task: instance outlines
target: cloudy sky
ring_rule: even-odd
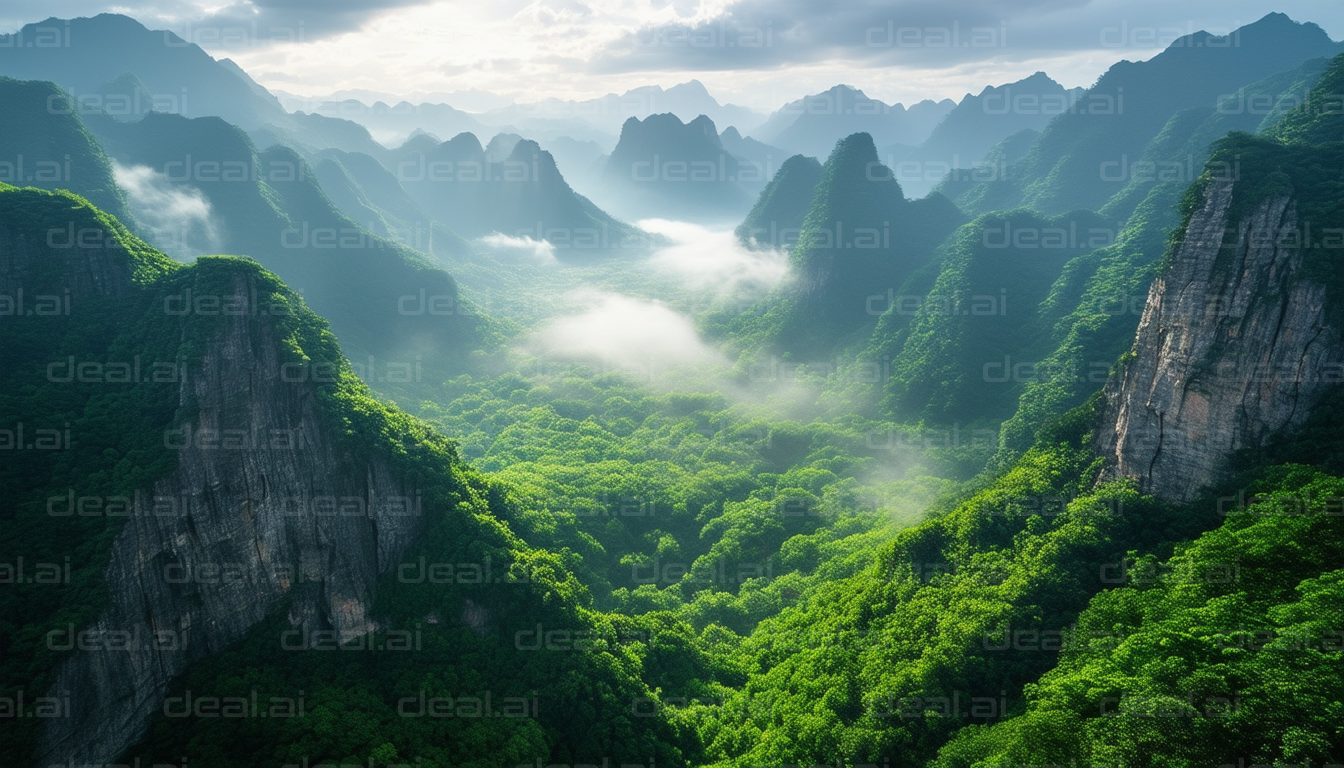
[[[765,110],[843,81],[890,102],[949,97],[1045,71],[1066,86],[1087,86],[1115,60],[1149,58],[1178,36],[1200,29],[1221,34],[1275,10],[1322,26],[1334,40],[1344,39],[1344,5],[1338,0],[894,0],[885,2],[809,0],[484,0],[164,0],[127,4],[87,0],[3,0],[0,4],[0,33],[40,19],[118,12],[134,16],[151,28],[168,28],[218,57],[229,56],[267,87],[310,97],[356,88],[407,96],[483,89],[527,101],[548,97],[585,98],[648,84],[671,85],[696,77],[720,99]]]

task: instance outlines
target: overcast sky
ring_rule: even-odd
[[[1149,58],[1177,36],[1202,29],[1221,34],[1275,10],[1322,26],[1335,41],[1344,38],[1344,2],[1333,0],[900,0],[885,2],[829,2],[825,0],[367,0],[160,0],[130,5],[89,0],[0,0],[0,32],[11,32],[26,22],[107,12],[127,13],[151,28],[168,28],[218,57],[232,57],[263,85],[300,95],[319,96],[346,89],[365,89],[404,95],[482,89],[529,101],[545,97],[586,98],[648,84],[670,86],[696,77],[719,99],[767,110],[805,94],[845,82],[889,102],[961,96],[989,84],[1011,82],[1041,69],[1068,87],[1089,85],[1115,60]]]

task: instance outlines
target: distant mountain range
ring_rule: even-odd
[[[472,133],[463,133],[441,144],[425,134],[407,142],[394,153],[396,179],[425,211],[465,237],[478,237],[495,233],[553,243],[561,256],[581,257],[619,250],[643,250],[659,240],[609,215],[570,187],[558,171],[553,157],[533,141],[501,134],[484,147]]]
[[[975,211],[1026,205],[1051,213],[1082,207],[1098,209],[1124,186],[1144,156],[1145,147],[1159,136],[1175,114],[1188,109],[1217,110],[1221,102],[1249,84],[1296,67],[1311,58],[1332,56],[1344,49],[1315,24],[1299,23],[1280,13],[1272,13],[1221,38],[1202,31],[1181,38],[1155,57],[1143,62],[1121,61],[1114,65],[1064,113],[1044,127],[1023,158],[958,195],[956,200]],[[1184,182],[1193,181],[1187,168]]]
[[[280,102],[229,60],[217,61],[200,48],[168,31],[152,31],[128,16],[107,13],[88,18],[60,19],[52,18],[25,26],[17,32],[18,40],[32,43],[53,35],[63,44],[53,46],[36,44],[0,47],[0,73],[17,79],[53,81],[69,92],[81,109],[125,116],[146,114],[151,111],[180,113],[188,117],[218,116],[247,130],[286,120],[287,113]],[[125,99],[125,89],[115,95],[108,93],[108,84],[126,85],[125,73],[133,74],[142,86],[140,100]]]
[[[703,115],[685,124],[676,115],[668,113],[649,116],[643,120],[629,118],[623,126],[620,141],[607,159],[602,178],[602,201],[616,212],[631,218],[657,217],[736,220],[750,207],[752,198],[742,180],[747,179],[753,188],[761,188],[773,173],[774,168],[736,156],[726,149],[712,120]]]
[[[846,85],[837,85],[826,91],[788,103],[775,112],[758,128],[751,132],[753,137],[796,153],[820,157],[826,156],[838,140],[853,133],[868,133],[879,146],[895,143],[914,145],[924,141],[938,124],[956,105],[950,99],[921,101],[908,108],[899,103],[890,105],[867,96],[862,91]]]
[[[879,152],[910,196],[921,197],[936,186],[953,168],[971,168],[979,165],[996,145],[1008,137],[1022,132],[1043,130],[1055,117],[1069,111],[1084,91],[1080,88],[1066,89],[1041,71],[1021,80],[998,86],[987,86],[978,94],[968,94],[944,116],[924,141],[915,146],[899,142],[880,147]]]

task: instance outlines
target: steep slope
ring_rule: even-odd
[[[1338,56],[1310,97],[1261,138],[1236,133],[1216,144],[1214,160],[1243,162],[1235,178],[1205,172],[1183,201],[1185,218],[1151,289],[1135,341],[1098,399],[1090,442],[1103,458],[1100,475],[1181,504],[1180,517],[1212,519],[1209,531],[1171,552],[1127,557],[1098,570],[1103,580],[1123,587],[1096,595],[1069,630],[1074,641],[1063,648],[1058,665],[1025,692],[1023,706],[1013,717],[960,731],[932,764],[941,768],[980,764],[1099,763],[1122,756],[1133,765],[1331,762],[1344,753],[1333,711],[1344,653],[1333,639],[1339,619],[1344,532],[1337,505],[1341,494],[1340,382],[1344,380],[1344,279],[1335,251],[1344,246],[1344,205],[1339,194],[1344,157],[1344,113],[1333,107],[1344,76],[1344,56]]]
[[[188,41],[169,31],[151,31],[128,16],[104,13],[88,18],[62,19],[52,18],[25,26],[15,33],[12,45],[0,46],[0,74],[22,79],[50,80],[59,83],[77,98],[98,93],[105,82],[122,73],[133,73],[155,99],[155,111],[179,113],[189,117],[215,115],[248,129],[285,119],[286,112],[276,99],[237,75],[233,68],[214,60],[192,41]]]
[[[759,196],[755,204],[744,220],[735,230],[736,237],[745,245],[781,248],[794,246],[801,234],[804,220],[811,206],[814,191],[822,172],[822,165],[815,158],[795,155],[786,160]]]
[[[1344,209],[1338,196],[1337,169],[1344,166],[1344,151],[1338,143],[1285,145],[1240,134],[1223,141],[1215,157],[1242,156],[1241,177],[1236,181],[1204,180],[1171,260],[1151,286],[1132,353],[1106,387],[1108,405],[1097,445],[1113,476],[1136,478],[1141,488],[1167,498],[1188,501],[1225,476],[1233,452],[1262,449],[1273,435],[1302,425],[1325,390],[1344,380],[1344,341],[1341,337],[1339,268],[1331,250],[1343,246]],[[1312,134],[1295,130],[1296,120],[1286,135]]]
[[[1168,247],[1165,232],[1182,226],[1181,202],[1193,174],[1233,182],[1242,172],[1237,156],[1209,160],[1211,142],[1228,130],[1265,128],[1303,100],[1303,95],[1321,77],[1324,63],[1318,59],[1266,79],[1223,101],[1217,110],[1193,109],[1177,113],[1146,151],[1143,160],[1132,165],[1124,185],[1102,210],[1110,215],[1129,215],[1114,244],[1069,263],[1048,300],[1062,316],[1054,331],[1056,349],[1043,360],[1044,368],[1056,374],[1027,383],[1016,413],[1003,425],[1000,462],[1007,462],[1031,445],[1035,431],[1061,411],[1081,403],[1105,377],[1104,372],[1132,343],[1158,262]]]
[[[78,106],[54,84],[49,82],[22,81],[0,76],[0,99],[6,106],[0,113],[0,145],[5,153],[0,159],[0,183],[55,189],[69,189],[85,197],[115,216],[126,217],[126,202],[116,183],[110,161],[83,123]]]
[[[781,290],[789,309],[775,335],[778,345],[796,353],[816,354],[871,328],[882,310],[870,311],[871,298],[897,292],[906,279],[933,258],[934,250],[965,218],[946,198],[936,195],[917,201],[906,201],[890,170],[879,162],[871,137],[860,132],[839,142],[824,165],[797,243],[791,251],[794,276]]]
[[[470,254],[470,246],[458,235],[432,219],[409,195],[395,176],[368,154],[329,149],[320,152],[311,158],[314,173],[323,190],[341,212],[373,233],[443,260]]]
[[[642,656],[625,650],[617,630],[648,639],[655,625],[628,621],[618,627],[581,607],[586,594],[557,556],[525,545],[502,520],[514,512],[501,490],[461,466],[452,444],[420,422],[372,399],[321,320],[285,285],[250,260],[208,256],[182,267],[144,245],[111,218],[73,195],[0,187],[0,295],[9,311],[0,345],[7,364],[0,374],[0,439],[16,456],[0,468],[6,536],[0,544],[5,566],[33,569],[0,593],[3,701],[24,714],[0,720],[0,754],[5,765],[112,764],[130,747],[126,763],[205,758],[212,754],[267,765],[301,741],[305,757],[349,763],[350,749],[386,764],[399,748],[438,762],[460,763],[482,750],[516,765],[574,749],[680,764],[666,720],[629,714],[630,702],[659,695],[641,682]],[[449,679],[466,685],[487,674],[500,720],[405,720],[403,700]],[[167,694],[221,696],[243,667],[273,720],[225,718],[177,717]],[[583,654],[531,654],[511,640],[539,622],[600,639]],[[407,579],[423,560],[484,565],[484,579]],[[62,249],[44,244],[46,230],[72,220],[98,248]],[[297,674],[314,699],[277,716],[268,704],[305,698],[277,681]],[[330,730],[324,702],[339,694],[347,726]],[[172,681],[180,673],[206,677],[191,694]],[[326,655],[351,640],[379,653]],[[349,663],[373,665],[351,679]],[[155,720],[151,741],[135,746]]]
[[[1045,301],[1066,263],[1081,254],[1112,244],[1116,232],[1113,223],[1087,211],[1046,218],[1019,210],[982,216],[962,227],[943,249],[937,278],[928,291],[879,296],[872,307],[884,312],[874,333],[872,354],[889,356],[891,376],[886,383],[885,408],[902,421],[941,424],[994,424],[1003,414],[1012,410],[1025,383],[1058,374],[1038,364],[1052,348],[1050,333],[1058,309]]]
[[[998,208],[1026,205],[1049,214],[1083,206],[1097,211],[1118,190],[1106,178],[1140,160],[1146,146],[1178,111],[1194,108],[1213,108],[1238,89],[1282,71],[1295,68],[1308,59],[1335,55],[1341,49],[1317,25],[1296,23],[1283,14],[1272,13],[1221,38],[1201,31],[1178,39],[1160,54],[1145,62],[1120,62],[1111,67],[1075,104],[1071,110],[1050,122],[1027,156],[1002,176],[984,183],[1003,188],[992,193],[977,192],[972,195]],[[959,203],[970,206],[970,197],[957,197]]]
[[[178,115],[153,114],[132,125],[90,116],[90,123],[106,148],[122,165],[149,169],[155,182],[178,193],[192,193],[207,202],[216,240],[197,244],[200,251],[252,256],[294,286],[315,309],[324,313],[350,353],[359,360],[371,355],[384,362],[413,362],[415,354],[434,353],[438,363],[447,361],[477,342],[479,319],[459,299],[455,281],[406,245],[376,236],[338,211],[324,194],[308,164],[292,150],[279,145],[260,152],[240,129],[217,118],[188,119]]]
[[[1342,117],[1322,88],[1264,139],[1236,133],[1217,145],[1214,161],[1242,160],[1235,179],[1208,170],[1185,198],[1184,217],[1152,292],[1135,342],[1104,390],[1065,414],[1057,407],[1014,461],[880,550],[867,573],[821,586],[756,630],[738,659],[755,671],[714,718],[712,760],[743,764],[901,761],[947,768],[990,765],[1218,765],[1334,762],[1344,751],[1334,713],[1344,654],[1337,641],[1344,529],[1338,507],[1344,482],[1320,470],[1344,467],[1340,420],[1344,271],[1335,255],[1344,244]],[[1122,259],[1125,249],[1143,250],[1153,233],[1133,230],[1125,243],[1073,259],[1074,269],[1143,274]],[[1072,294],[1082,281],[1067,270],[1050,292]],[[1294,131],[1330,138],[1326,143],[1283,143]],[[1124,284],[1113,278],[1095,284],[1094,302]]]

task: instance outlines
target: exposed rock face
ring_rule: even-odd
[[[20,290],[29,294],[27,303],[31,309],[34,294],[61,286],[59,312],[66,312],[69,301],[78,302],[87,298],[119,298],[128,295],[133,289],[130,270],[125,254],[110,237],[93,247],[55,248],[8,227],[0,226],[0,293],[17,301]],[[67,237],[66,231],[57,230],[47,236],[64,244]],[[68,238],[75,238],[72,225]]]
[[[1280,196],[1261,200],[1237,226],[1235,243],[1223,244],[1232,200],[1232,181],[1210,183],[1169,269],[1152,284],[1131,357],[1105,387],[1107,406],[1095,445],[1107,460],[1106,477],[1135,477],[1143,490],[1169,500],[1189,501],[1222,476],[1231,451],[1262,445],[1273,432],[1300,424],[1322,389],[1344,379],[1344,356],[1339,331],[1327,324],[1325,287],[1304,278],[1302,250],[1279,243],[1296,243],[1297,213],[1292,199]]]
[[[381,463],[360,462],[339,453],[319,419],[315,386],[299,370],[281,368],[277,331],[268,317],[248,313],[232,317],[209,345],[200,365],[189,368],[179,394],[181,419],[165,436],[166,444],[180,450],[178,469],[136,498],[134,513],[112,546],[108,570],[109,604],[93,627],[74,627],[76,648],[61,666],[54,688],[71,696],[72,716],[52,721],[41,742],[39,765],[108,764],[141,735],[149,718],[161,707],[170,680],[192,660],[215,653],[236,641],[286,597],[293,631],[275,639],[277,652],[296,649],[314,640],[314,632],[330,630],[343,642],[376,628],[369,614],[376,577],[393,566],[403,550],[424,527],[415,492]],[[249,297],[249,274],[235,275],[236,295]]]

